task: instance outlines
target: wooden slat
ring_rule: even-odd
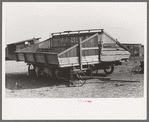
[[[25,62],[27,61],[26,55],[27,54],[23,53]]]
[[[83,31],[88,31],[90,33],[92,31],[98,31],[103,32],[103,29],[89,29],[85,30],[80,30],[70,31],[58,32],[52,33],[52,35],[56,34],[60,34],[61,35],[63,33],[68,33],[68,34],[72,32],[78,32],[79,33]]]
[[[82,50],[91,50],[98,49],[98,47],[91,47],[87,48],[82,48]]]
[[[110,35],[104,31],[104,34],[108,36],[110,38],[118,45],[123,48],[129,52],[130,52],[130,50],[124,46],[118,41]]]
[[[83,43],[93,38],[99,34],[97,33],[95,34],[92,36],[91,36],[88,38],[82,41],[81,43]]]
[[[78,46],[78,44],[75,45],[69,48],[58,54],[58,56],[59,56],[69,51]]]
[[[107,62],[114,61],[119,61],[123,59],[128,59],[130,55],[116,55],[102,56],[101,54],[101,61]]]
[[[122,48],[102,48],[102,51],[127,51]]]
[[[15,53],[16,59],[16,61],[19,61],[17,53]]]
[[[59,56],[69,51],[78,46],[78,44],[75,45],[69,48],[58,54],[58,56]],[[92,36],[82,41],[81,43],[83,43],[93,38],[99,34],[97,33]]]
[[[101,55],[109,55],[107,56],[112,55],[129,55],[131,54],[127,51],[101,51]]]
[[[46,54],[44,54],[45,64],[48,65],[48,62]]]
[[[36,60],[36,58],[34,52],[32,55],[33,55],[34,63],[38,62]]]

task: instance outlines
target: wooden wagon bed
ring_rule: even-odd
[[[63,67],[79,66],[79,64],[84,65],[93,64],[91,65],[97,64],[101,62],[109,62],[125,60],[129,58],[130,54],[129,50],[122,46],[119,42],[104,31],[102,29],[99,29],[95,30],[90,30],[74,31],[60,32],[56,33],[52,33],[52,38],[50,38],[44,41],[15,52],[16,54],[16,60],[19,61],[24,61],[28,63],[40,64],[52,66]]]

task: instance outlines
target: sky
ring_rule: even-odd
[[[40,42],[52,36],[50,34],[54,32],[58,32],[70,30],[98,29],[103,29],[109,34],[120,42],[123,43],[128,43],[147,44],[146,32],[147,34],[147,4],[144,2],[132,2],[134,3],[127,2],[123,3],[123,2],[116,3],[116,2],[78,2],[80,3],[73,2],[69,3],[60,2],[62,3],[54,2],[32,2],[11,2],[4,2],[2,6],[2,35],[6,45],[14,42],[18,42],[24,40],[41,37]]]

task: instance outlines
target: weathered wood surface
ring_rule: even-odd
[[[82,65],[91,64],[96,64],[101,62],[101,61],[105,62],[118,61],[122,59],[128,59],[130,55],[130,53],[120,46],[118,45],[117,40],[116,40],[105,32],[101,32],[103,33],[94,33],[90,34],[90,33],[81,34],[63,35],[53,36],[53,37],[42,42],[23,49],[17,52],[17,59],[22,61],[24,60],[26,61],[38,63],[53,64],[59,65],[61,67],[75,66],[79,66],[80,62],[82,62]],[[80,37],[82,39],[79,47],[79,41]],[[101,52],[98,50],[101,49]],[[102,46],[101,47],[101,48],[98,47]],[[24,55],[25,52],[25,57]],[[80,55],[80,60],[79,58]]]

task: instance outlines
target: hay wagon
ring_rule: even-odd
[[[29,65],[28,67],[28,71],[29,75],[35,74],[35,67],[40,66],[42,70],[43,68],[44,67],[48,67],[52,72],[53,77],[59,77],[67,79],[68,83],[67,85],[74,84],[79,81],[79,86],[83,85],[86,82],[82,79],[82,75],[92,75],[92,71],[103,69],[107,75],[114,71],[114,66],[117,65],[121,65],[121,61],[125,61],[129,59],[130,54],[129,50],[122,45],[117,40],[112,37],[102,29],[92,29],[90,30],[84,30],[68,31],[52,33],[52,37],[46,40],[34,45],[25,48],[15,52],[16,60],[17,61],[24,61]],[[40,72],[42,75],[42,71]]]

